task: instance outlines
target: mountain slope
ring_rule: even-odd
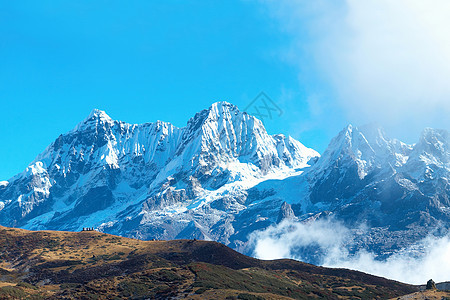
[[[93,231],[76,233],[72,232],[41,231],[37,232],[0,227],[0,273],[0,298],[13,292],[17,295],[38,294],[48,299],[118,299],[175,299],[179,298],[196,299],[204,298],[225,299],[237,299],[237,297],[262,297],[262,299],[349,299],[353,297],[380,299],[398,296],[416,291],[417,287],[355,271],[319,267],[291,260],[263,261],[242,255],[219,243],[188,240],[166,241],[141,241],[109,235]]]

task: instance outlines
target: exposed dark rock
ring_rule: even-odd
[[[277,221],[277,223],[279,223],[284,220],[286,219],[290,220],[294,220],[295,219],[295,215],[293,210],[290,204],[283,202],[280,209]]]
[[[434,281],[431,279],[427,282],[426,287],[426,289],[429,290],[434,290],[436,289],[436,285]]]

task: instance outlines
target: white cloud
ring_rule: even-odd
[[[309,224],[285,221],[275,226],[271,226],[263,231],[253,233],[250,239],[250,243],[254,244],[254,256],[263,259],[294,258],[300,260],[305,260],[297,250],[301,247],[306,247],[315,246],[323,252],[328,254],[337,252],[338,251],[349,232],[348,229],[336,222],[324,221],[317,221]]]
[[[341,267],[359,270],[365,272],[413,284],[424,284],[431,278],[437,282],[449,281],[450,277],[449,271],[450,269],[450,239],[448,236],[443,238],[427,237],[416,244],[393,255],[384,261],[377,260],[374,254],[363,250],[359,252],[354,256],[328,257],[323,265],[330,267]],[[424,253],[417,252],[417,249],[423,249]]]
[[[263,231],[256,232],[251,235],[250,241],[254,247],[254,256],[263,259],[291,258],[299,260],[304,260],[298,249],[316,249],[321,256],[321,265],[331,267],[348,268],[413,284],[424,284],[431,278],[437,282],[450,280],[448,270],[450,270],[450,236],[441,238],[427,237],[408,248],[402,249],[385,260],[378,260],[376,255],[363,249],[359,250],[356,254],[349,255],[345,245],[351,238],[352,231],[338,222],[318,220],[307,224],[289,221],[285,221],[275,226],[270,227]],[[360,225],[359,234],[364,234],[366,228]]]
[[[273,17],[279,21],[282,30],[292,35],[292,45],[286,52],[285,58],[298,66],[301,80],[314,68],[333,89],[337,100],[347,113],[352,122],[376,121],[388,126],[401,125],[407,122],[409,131],[413,119],[418,128],[430,126],[450,127],[450,118],[446,118],[450,110],[450,2],[446,0],[347,0],[343,1],[325,0],[315,1],[299,0],[297,1],[265,1],[269,8]],[[309,58],[315,62],[312,67],[306,68]]]

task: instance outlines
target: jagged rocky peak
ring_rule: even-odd
[[[208,117],[212,119],[229,118],[232,117],[233,114],[236,115],[240,113],[238,107],[228,102],[224,101],[214,102],[208,109],[209,113]]]
[[[323,172],[331,167],[335,166],[339,167],[345,164],[355,165],[360,179],[363,179],[370,172],[375,169],[385,168],[390,169],[401,166],[405,164],[412,150],[412,146],[408,145],[397,140],[388,138],[383,128],[373,124],[357,127],[349,124],[332,140],[316,166],[317,172]]]
[[[330,145],[339,145],[356,150],[366,147],[366,151],[375,152],[375,148],[388,147],[392,140],[388,138],[384,129],[380,125],[373,123],[360,126],[355,126],[351,124],[347,125],[330,143]]]
[[[340,133],[345,137],[341,140],[345,145],[346,149],[352,153],[359,158],[363,156],[371,156],[376,154],[376,150],[378,150],[381,148],[386,148],[390,142],[382,128],[374,124],[370,124],[359,127],[354,126],[350,124]]]
[[[395,167],[399,167],[403,165],[407,160],[414,146],[406,144],[402,142],[397,139],[393,139],[388,137],[385,131],[380,125],[374,124],[360,126],[360,130],[363,134],[371,148],[374,150],[376,158],[379,161],[377,162],[384,161],[391,164]]]
[[[81,130],[87,128],[95,127],[99,125],[102,125],[107,124],[111,125],[115,122],[114,121],[106,112],[98,109],[93,109],[89,115],[81,122],[75,127],[74,131]]]
[[[242,112],[234,105],[224,101],[213,103],[210,107],[199,112],[192,118],[188,122],[186,128],[187,133],[195,132],[206,135],[204,137],[213,137],[218,134],[235,134],[235,128],[239,134],[239,131],[246,128],[239,128],[239,125],[244,122],[249,123],[244,126],[247,127],[249,126],[254,127],[252,123],[256,123],[260,127],[264,128],[261,121],[251,116],[244,112]]]
[[[421,181],[426,179],[431,180],[441,178],[447,178],[450,171],[450,135],[448,131],[441,129],[426,128],[422,133],[417,144],[414,145],[407,162],[404,167],[406,171],[415,179]]]
[[[372,147],[377,146],[381,147],[384,146],[388,145],[391,141],[387,136],[385,130],[380,125],[375,123],[370,123],[372,124],[368,124],[361,126],[359,126],[359,131],[363,134],[367,141]]]
[[[78,124],[72,132],[74,131],[86,129],[91,129],[95,127],[108,125],[108,127],[112,127],[117,125],[117,134],[130,136],[134,130],[145,132],[146,130],[150,130],[156,132],[160,132],[164,135],[179,129],[170,123],[158,120],[152,123],[132,124],[126,122],[114,120],[104,111],[97,109],[93,109],[87,118]]]
[[[268,147],[273,146],[273,142],[265,131],[264,127],[260,121],[244,112],[240,112],[237,107],[227,102],[216,102],[207,109],[203,110],[190,119],[185,129],[183,136],[183,142],[182,146],[179,150],[179,154],[184,153],[194,154],[194,160],[195,164],[207,165],[210,167],[221,161],[227,163],[239,157],[246,162],[254,162],[260,159],[260,151],[258,151],[264,143],[268,143]]]
[[[332,158],[338,159],[342,152],[353,153],[357,150],[361,143],[367,145],[368,143],[364,136],[358,129],[358,128],[350,124],[339,132],[337,136],[332,139],[324,153],[323,157],[329,156]]]
[[[426,128],[422,133],[418,142],[415,147],[417,150],[439,156],[447,161],[449,160],[450,151],[450,133],[446,130],[442,129],[438,129]]]
[[[205,114],[207,116],[203,124],[202,131],[202,142],[206,149],[220,149],[223,153],[235,158],[239,157],[239,162],[250,162],[262,169],[265,170],[274,166],[278,167],[282,166],[295,167],[305,167],[311,158],[320,156],[317,152],[304,146],[304,145],[292,138],[281,134],[272,136],[268,134],[262,122],[258,119],[244,112],[239,111],[238,107],[226,102],[217,102],[212,105]]]
[[[109,115],[107,115],[105,111],[97,109],[93,109],[89,115],[85,120],[86,121],[96,119],[94,120],[110,121],[112,120]]]
[[[395,146],[391,140],[387,138],[384,132],[381,128],[374,126],[364,126],[359,128],[350,124],[343,129],[330,143],[324,153],[308,172],[308,180],[312,182],[310,199],[313,203],[320,202],[326,202],[333,203],[338,199],[344,199],[348,198],[352,191],[364,188],[367,180],[374,176],[382,174],[391,175],[396,173],[392,166],[396,164],[397,158],[394,150]],[[339,188],[347,185],[346,189]]]
[[[328,173],[335,168],[339,168],[345,165],[358,163],[358,161],[369,160],[375,153],[362,132],[358,130],[358,128],[350,124],[349,124],[335,137],[331,141],[323,154],[314,167],[316,176],[322,176],[322,174]],[[362,169],[359,176],[364,178],[364,173]]]
[[[230,110],[232,111],[239,112],[237,107],[227,102],[223,101],[213,103],[208,109],[204,109],[197,113],[188,121],[187,128],[198,129],[202,125],[208,122],[214,121],[218,121],[220,119],[225,115],[229,115]]]

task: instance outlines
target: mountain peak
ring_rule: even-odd
[[[450,134],[447,130],[441,129],[425,128],[422,133],[420,137],[419,141],[416,145],[415,150],[421,154],[426,153],[434,155],[438,155],[442,159],[445,157],[444,161],[448,161],[450,159],[450,155],[447,153],[450,148]]]
[[[224,101],[220,101],[214,103],[208,108],[201,111],[197,113],[188,121],[187,128],[190,128],[190,131],[194,131],[204,126],[209,127],[211,123],[222,123],[222,120],[226,122],[232,120],[236,116],[245,114],[239,111],[238,107],[228,102]]]
[[[379,146],[388,144],[390,140],[387,136],[383,128],[377,124],[372,123],[361,126],[356,127],[351,124],[347,125],[338,135],[335,139],[341,141],[340,143],[348,144],[348,146],[357,146],[363,144],[367,144],[372,147],[375,145]]]
[[[112,119],[105,113],[107,112],[97,109],[93,109],[89,115],[85,120],[86,121],[94,119],[98,119],[108,121],[112,121]]]
[[[110,124],[114,122],[114,120],[104,111],[97,109],[93,109],[87,117],[74,128],[74,131],[80,130],[80,129],[88,127],[89,128],[93,126],[91,125],[104,124],[108,123]]]
[[[427,140],[434,139],[448,140],[449,136],[450,135],[448,131],[443,129],[436,129],[427,127],[427,128],[424,129],[421,134],[421,139]]]
[[[349,124],[343,128],[331,141],[328,146],[328,148],[345,147],[351,146],[353,138],[354,138],[354,134],[359,132],[359,131],[357,127],[352,125],[353,124]]]
[[[234,112],[234,114],[238,114],[240,112],[237,106],[225,101],[214,102],[208,109],[210,118],[211,116],[218,117],[222,117],[231,113]]]
[[[218,101],[214,103],[209,107],[209,110],[213,110],[226,108],[229,109],[229,108],[238,109],[237,106],[234,105],[226,101]]]
[[[353,124],[349,124],[343,128],[334,139],[335,140],[334,143],[338,143],[337,142],[340,144],[345,143],[351,143],[355,131],[358,132],[358,128],[357,127],[352,125]],[[333,142],[332,140],[330,144]]]
[[[352,132],[354,128],[357,128],[351,124],[349,124],[345,127],[344,127],[343,131],[348,132]]]

